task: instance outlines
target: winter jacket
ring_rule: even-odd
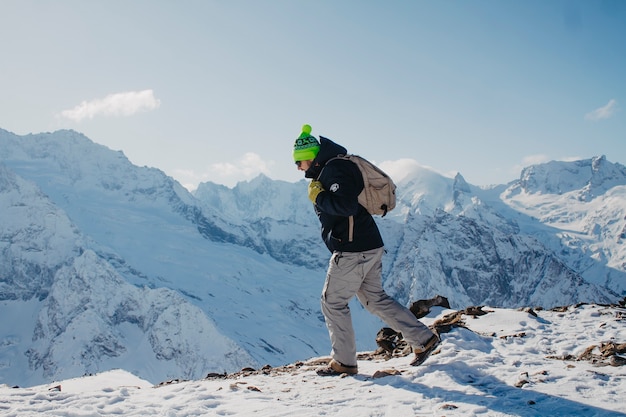
[[[383,241],[375,221],[365,208],[358,203],[358,196],[364,187],[362,175],[358,167],[352,161],[341,159],[330,160],[338,155],[347,155],[347,149],[335,143],[329,139],[320,136],[320,149],[310,168],[305,172],[305,177],[320,181],[325,191],[318,195],[315,204],[315,211],[321,223],[321,236],[330,252],[360,252],[383,247]],[[349,216],[353,216],[353,232],[352,241],[349,240]]]

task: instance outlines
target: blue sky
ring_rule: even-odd
[[[294,181],[301,179],[290,156],[302,123],[312,124],[314,135],[324,135],[346,146],[348,150],[379,163],[407,158],[449,176],[459,172],[473,185],[505,183],[518,178],[521,167],[538,162],[605,155],[612,162],[626,163],[626,1],[559,0],[389,1],[274,0],[166,1],[151,0],[67,1],[3,0],[0,4],[0,127],[20,135],[71,128],[114,150],[122,150],[134,164],[157,167],[191,188],[204,180],[230,185],[263,173],[274,179]]]

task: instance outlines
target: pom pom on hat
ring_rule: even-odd
[[[296,140],[294,144],[294,149],[293,153],[294,161],[299,162],[297,161],[313,160],[317,155],[320,149],[320,145],[317,139],[311,135],[312,127],[306,123],[302,128],[301,134]]]

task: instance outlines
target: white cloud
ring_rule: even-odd
[[[89,101],[84,101],[75,107],[61,112],[60,116],[64,118],[79,122],[85,119],[92,119],[96,116],[100,115],[109,116],[130,116],[138,112],[154,110],[160,106],[160,100],[156,99],[152,89],[118,93],[108,95],[101,99],[96,99]]]
[[[399,160],[389,161],[384,161],[377,165],[395,181],[393,182],[398,182],[411,174],[411,173],[420,168],[419,163],[412,159],[404,158]],[[376,164],[376,162],[372,160],[371,162]]]
[[[578,156],[566,156],[558,159],[559,161],[570,162],[579,161],[585,159],[584,157]]]
[[[613,115],[617,109],[617,102],[615,99],[611,99],[605,106],[601,107],[590,112],[585,115],[585,119],[588,120],[596,121],[609,118],[613,116]]]
[[[513,175],[519,175],[522,170],[527,167],[533,165],[541,164],[550,161],[550,159],[547,155],[543,154],[533,154],[535,155],[530,155],[523,157],[520,163],[515,165],[511,167],[510,172]]]
[[[248,152],[242,156],[239,160],[234,163],[227,162],[223,163],[218,163],[211,165],[210,170],[214,173],[223,178],[243,178],[248,179],[256,176],[260,173],[268,175],[270,171],[269,167],[273,162],[264,162],[259,155],[251,152]]]
[[[427,165],[423,165],[412,159],[408,158],[402,158],[402,159],[391,161],[384,161],[378,164],[373,160],[369,161],[375,164],[392,178],[396,183],[401,181],[406,178],[419,172],[423,172],[424,170],[434,172],[445,177],[454,178],[457,172],[455,171],[451,173],[443,173]]]
[[[543,154],[537,154],[533,155],[530,155],[523,157],[521,163],[523,167],[526,167],[531,165],[535,165],[547,162],[551,161],[550,160],[550,159],[547,155]]]
[[[238,182],[252,179],[262,173],[269,176],[271,171],[270,168],[274,163],[274,161],[265,161],[257,154],[249,152],[245,154],[235,162],[224,162],[212,164],[205,172],[199,173],[193,170],[185,169],[180,169],[174,170],[175,176],[182,185],[189,190],[195,190],[199,183],[209,181],[231,187],[236,185]]]

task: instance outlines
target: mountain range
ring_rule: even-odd
[[[0,129],[0,315],[0,383],[30,385],[121,367],[153,383],[170,378],[196,378],[210,372],[231,372],[246,366],[279,365],[328,353],[329,341],[318,303],[329,255],[320,238],[318,222],[306,194],[306,182],[289,183],[260,176],[231,188],[207,182],[192,193],[157,168],[135,166],[119,151],[110,150],[79,133],[70,130],[20,136]],[[468,184],[460,174],[450,179],[416,164],[397,184],[398,208],[377,221],[386,244],[383,275],[385,289],[404,305],[439,294],[448,298],[453,309],[479,304],[500,307],[540,306],[545,308],[582,302],[610,303],[626,296],[626,167],[600,156],[585,160],[540,164],[524,168],[518,181],[483,188]],[[353,301],[351,305],[359,350],[374,349],[376,332],[383,324]]]

